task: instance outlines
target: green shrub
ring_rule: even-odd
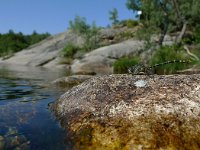
[[[90,25],[90,27],[83,35],[85,41],[83,46],[83,50],[87,52],[88,51],[94,50],[95,49],[99,47],[98,42],[99,44],[98,33],[99,29],[95,24],[94,22],[91,27]]]
[[[196,28],[194,30],[193,40],[192,38],[193,41],[191,41],[195,44],[199,44],[200,42],[200,27]]]
[[[79,50],[82,49],[80,47],[76,46],[73,44],[70,43],[66,45],[61,52],[61,56],[64,57],[69,58],[73,58],[74,54]]]
[[[126,26],[129,28],[133,28],[139,25],[139,22],[136,20],[132,20],[130,19],[126,21]]]
[[[126,73],[128,72],[128,68],[137,64],[138,64],[139,60],[139,59],[135,57],[129,58],[131,57],[126,57],[122,58],[116,61],[116,63],[115,61],[113,65],[114,69],[114,73]]]
[[[177,60],[189,60],[189,58],[181,48],[176,46],[171,47],[169,46],[164,46],[157,50],[150,62],[150,65],[153,65],[161,63],[168,61]],[[188,66],[188,64],[184,63],[171,63],[173,64],[168,64],[161,66],[156,67],[155,69],[155,73],[158,74],[171,74],[175,73],[179,70],[186,69]]]
[[[119,34],[119,39],[123,39],[124,40],[129,39],[135,37],[135,33],[129,32],[123,32]]]
[[[129,20],[121,20],[118,24],[122,26],[127,26],[129,28],[133,28],[139,25],[139,21],[137,20],[127,19]]]

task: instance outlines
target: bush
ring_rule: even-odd
[[[87,52],[88,51],[94,50],[95,49],[99,47],[98,42],[99,44],[99,41],[98,36],[97,38],[99,28],[94,24],[96,23],[93,23],[92,26],[91,25],[89,29],[88,29],[84,35],[84,37],[85,41],[83,46],[83,50]]]
[[[127,19],[129,20],[121,20],[118,24],[122,26],[127,26],[129,28],[133,28],[139,25],[139,21],[137,20]]]
[[[129,32],[123,32],[119,34],[119,39],[128,40],[126,39],[134,38],[135,37],[135,33]]]
[[[61,56],[64,57],[69,58],[73,58],[74,54],[79,50],[82,49],[80,47],[76,46],[73,44],[70,43],[66,45],[61,52]]]
[[[135,57],[129,58],[130,57],[125,57],[123,58],[122,58],[116,61],[116,63],[115,61],[113,65],[114,69],[114,73],[126,73],[128,72],[128,68],[133,66],[139,63],[139,59]]]
[[[136,20],[132,20],[130,19],[126,21],[126,26],[129,28],[133,28],[139,25],[139,22]]]
[[[157,64],[162,63],[167,61],[178,60],[186,60],[186,61],[190,59],[181,48],[181,47],[174,46],[172,47],[168,46],[164,46],[157,50],[150,62],[151,66]],[[171,63],[173,64],[168,64],[161,66],[156,67],[155,69],[155,73],[158,74],[172,74],[177,72],[177,70],[186,69],[188,66],[188,64],[182,63]]]
[[[199,44],[200,42],[200,25],[197,29],[196,27],[193,32],[194,32],[192,42],[192,44]]]

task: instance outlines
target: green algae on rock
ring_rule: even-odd
[[[115,149],[122,149],[126,150],[133,149],[170,149],[174,150],[179,149],[200,149],[200,74],[195,75],[178,75],[158,76],[124,75],[114,75],[94,77],[69,90],[63,95],[51,106],[56,116],[60,121],[62,127],[68,129],[70,138],[74,144],[74,149],[100,149],[104,150]],[[146,83],[141,85],[137,86],[139,82]]]

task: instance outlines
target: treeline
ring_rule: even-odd
[[[46,38],[51,35],[48,33],[46,33],[40,34],[35,31],[30,35],[24,35],[23,33],[19,32],[20,33],[16,33],[12,30],[9,30],[9,32],[5,34],[0,34],[0,57],[8,55],[12,55],[12,54],[28,47],[33,44],[37,43],[42,40]]]

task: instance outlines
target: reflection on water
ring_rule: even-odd
[[[6,66],[0,66],[0,149],[16,149],[14,148],[22,149],[45,150],[62,150],[67,148],[64,142],[64,131],[61,129],[48,108],[48,104],[58,98],[63,92],[52,88],[48,85],[52,80],[60,76],[60,72],[45,70],[41,69],[41,70],[26,68],[19,68],[11,69]]]

